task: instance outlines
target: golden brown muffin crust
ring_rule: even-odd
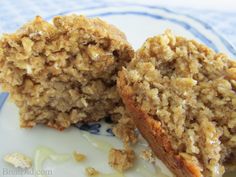
[[[131,87],[129,87],[125,81],[126,80],[122,72],[120,72],[118,82],[117,80],[117,85],[119,92],[122,97],[123,101],[130,112],[135,123],[137,127],[140,131],[143,136],[148,142],[152,149],[159,159],[161,159],[174,174],[178,177],[202,177],[200,169],[195,166],[195,164],[191,164],[191,162],[188,162],[182,158],[178,155],[176,153],[173,149],[169,140],[169,138],[164,129],[161,129],[160,122],[156,121],[151,117],[141,111],[141,109],[138,104],[134,102],[132,98],[134,94]]]

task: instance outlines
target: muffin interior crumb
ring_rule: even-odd
[[[138,134],[137,134],[135,125],[132,119],[128,113],[124,106],[119,106],[121,107],[117,107],[114,111],[115,113],[119,113],[121,116],[117,123],[113,128],[112,130],[116,137],[122,140],[124,147],[129,147],[134,144],[137,143],[138,139]]]
[[[21,127],[31,127],[38,123],[42,123],[58,129],[63,129],[69,126],[71,123],[82,122],[96,121],[108,115],[112,115],[114,107],[122,103],[116,90],[116,77],[118,70],[132,57],[132,50],[125,38],[124,34],[112,26],[99,19],[89,19],[83,16],[71,15],[69,16],[58,16],[53,19],[53,24],[47,22],[38,17],[33,21],[24,26],[14,34],[4,35],[0,42],[0,81],[4,90],[8,91],[15,102],[20,109]]]

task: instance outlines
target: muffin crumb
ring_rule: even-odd
[[[92,167],[87,167],[85,170],[86,176],[89,177],[95,177],[99,175],[101,173],[94,168]]]
[[[27,156],[23,154],[18,152],[13,152],[15,153],[11,153],[4,156],[4,161],[7,162],[17,168],[19,167],[20,168],[31,168],[32,164],[32,162],[31,158],[30,158]]]
[[[154,163],[155,161],[155,156],[153,152],[150,148],[148,148],[143,150],[142,150],[140,154],[140,157],[146,161],[150,163]]]
[[[125,147],[128,147],[129,145],[137,143],[137,132],[135,130],[136,128],[132,119],[128,114],[124,107],[120,107],[116,109],[116,112],[119,112],[121,114],[121,118],[119,119],[117,124],[114,126],[112,130],[116,137],[118,137],[123,142]]]
[[[73,155],[75,160],[78,162],[80,162],[86,160],[86,156],[84,154],[78,153],[80,152],[75,151]]]
[[[135,154],[133,150],[129,149],[125,150],[121,150],[112,148],[109,153],[109,165],[115,169],[120,172],[122,172],[133,167],[134,162],[135,158]]]

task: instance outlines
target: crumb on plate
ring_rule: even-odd
[[[32,162],[31,158],[30,158],[27,156],[23,154],[18,152],[13,152],[15,153],[11,153],[4,156],[4,161],[7,162],[17,168],[19,167],[20,168],[31,168],[32,164]]]
[[[135,154],[133,150],[131,149],[127,149],[123,150],[117,149],[112,148],[109,153],[109,164],[110,166],[118,171],[122,172],[132,167],[135,159]]]
[[[94,168],[92,167],[88,167],[85,169],[86,175],[86,176],[90,177],[94,177],[99,175],[101,173]]]
[[[150,148],[149,148],[142,150],[140,154],[140,157],[146,161],[151,162],[149,163],[154,163],[155,161],[155,156],[153,152]]]
[[[84,154],[80,153],[77,151],[75,151],[73,155],[75,160],[78,162],[84,161],[86,158],[86,156]]]

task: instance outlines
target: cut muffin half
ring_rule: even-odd
[[[128,66],[119,73],[118,84],[118,90],[126,106],[138,128],[142,134],[146,139],[155,153],[169,168],[177,177],[209,177],[222,176],[225,171],[231,166],[235,166],[236,140],[236,63],[228,58],[226,55],[216,53],[207,47],[192,40],[188,40],[182,37],[175,37],[170,31],[166,31],[163,35],[156,36],[148,39],[138,51]]]
[[[39,16],[25,25],[15,33],[11,34],[5,34],[0,41],[0,79],[1,85],[4,90],[8,91],[20,110],[20,125],[23,127],[34,127],[38,122],[61,130],[67,127],[72,123],[83,122],[96,121],[106,116],[111,115],[117,116],[113,111],[115,107],[120,105],[121,101],[116,89],[116,81],[117,73],[133,56],[133,52],[132,48],[127,41],[125,35],[115,27],[97,18],[91,19],[82,16],[71,15],[54,17],[52,24],[45,21]]]

